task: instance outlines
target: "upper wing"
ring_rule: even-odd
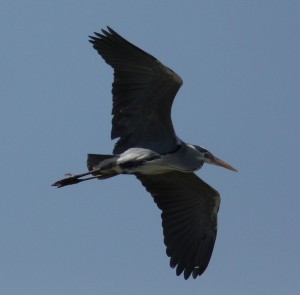
[[[165,153],[171,151],[176,148],[176,137],[171,118],[171,109],[174,98],[182,83],[181,78],[171,70],[163,65],[155,58],[129,42],[108,27],[108,31],[102,30],[102,34],[95,33],[96,37],[90,37],[93,46],[108,64],[112,66],[114,70],[114,79],[112,92],[113,96],[113,108],[112,131],[111,135],[112,139],[116,138],[120,138],[116,144],[113,154],[119,154],[132,147],[138,147],[151,149],[159,153]]]
[[[191,274],[195,278],[204,272],[209,262],[213,249],[217,232],[217,214],[220,202],[220,197],[217,191],[204,182],[193,173],[171,172],[170,173],[155,175],[136,175],[137,177],[151,194],[158,206],[162,211],[162,224],[167,254],[170,258],[170,266],[173,268],[177,266],[176,273],[179,276],[184,270],[184,276],[186,280]]]

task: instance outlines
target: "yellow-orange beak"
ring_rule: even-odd
[[[232,171],[238,172],[235,168],[222,160],[214,156],[213,156],[212,160],[211,158],[212,163],[216,165],[221,166]]]

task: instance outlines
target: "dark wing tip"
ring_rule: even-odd
[[[91,35],[87,36],[90,38],[89,42],[92,42],[90,43],[95,44],[96,41],[100,39],[100,40],[104,39],[113,35],[118,35],[117,33],[108,26],[107,25],[107,30],[103,29],[101,29],[102,34],[97,32],[94,32],[94,35],[96,36],[89,36]]]
[[[107,29],[109,32],[110,33],[113,35],[117,35],[120,36],[115,32],[117,31],[114,31],[111,27],[107,26]]]
[[[90,40],[88,41],[94,44],[95,42],[95,41],[108,39],[113,38],[121,39],[123,41],[128,42],[115,31],[111,28],[112,27],[107,26],[107,29],[101,29],[101,32],[103,33],[94,32],[94,35],[96,36],[89,36]]]
[[[189,258],[191,259],[186,259],[189,254],[184,251],[182,254],[180,250],[177,250],[175,253],[167,249],[167,254],[170,258],[170,268],[176,268],[176,276],[183,274],[185,280],[189,279],[191,275],[195,279],[203,274],[208,266],[209,262],[211,258],[216,238],[216,234],[214,235],[205,237],[200,245],[198,245],[198,249],[194,249],[197,251]],[[192,249],[189,250],[193,253]]]

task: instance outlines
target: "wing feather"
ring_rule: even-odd
[[[119,154],[132,147],[148,148],[160,153],[166,153],[176,148],[177,141],[171,118],[171,107],[176,94],[182,84],[181,78],[171,70],[159,62],[156,58],[142,50],[126,40],[108,27],[107,31],[102,29],[102,34],[98,33],[91,37],[90,41],[98,52],[109,65],[113,67],[114,71],[114,80],[112,85],[113,105],[112,113],[113,117],[112,122],[112,130],[111,135],[112,139],[119,138],[115,146],[114,154]]]
[[[176,267],[176,275],[183,273],[186,280],[191,275],[195,278],[204,272],[208,264],[212,254],[217,232],[217,214],[220,202],[219,193],[203,181],[193,173],[176,172],[154,175],[137,175],[137,177],[151,194],[158,206],[162,211],[162,223],[167,255],[170,257],[170,265],[172,268]]]

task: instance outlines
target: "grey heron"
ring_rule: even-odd
[[[155,58],[126,40],[109,27],[90,37],[90,41],[101,56],[114,70],[114,80],[112,86],[113,106],[111,139],[119,138],[115,145],[112,155],[106,155],[88,154],[87,162],[88,172],[76,175],[70,174],[65,178],[55,182],[52,186],[61,187],[92,179],[104,179],[121,174],[134,174],[152,196],[161,211],[162,223],[166,252],[170,259],[170,267],[175,268],[177,276],[183,273],[185,279],[199,277],[205,270],[211,257],[217,233],[217,215],[220,203],[219,193],[193,173],[206,163],[221,166],[233,171],[237,170],[215,156],[205,148],[187,143],[177,137],[171,119],[171,107],[176,94],[183,82],[178,75]]]

